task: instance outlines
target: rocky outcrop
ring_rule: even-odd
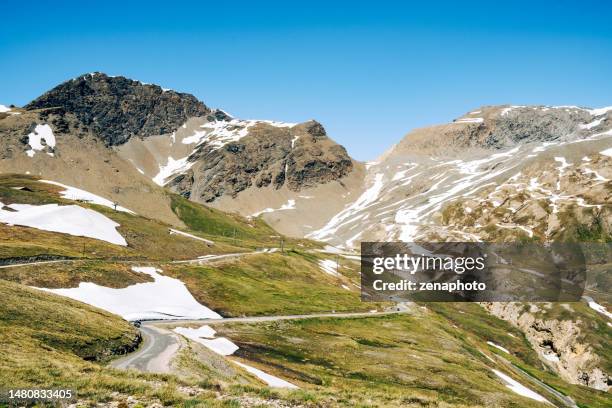
[[[514,146],[519,143],[540,142],[547,142],[567,140],[580,131],[580,124],[590,121],[591,115],[587,110],[570,108],[554,109],[543,107],[536,109],[532,107],[510,107],[502,109],[501,114],[491,117],[491,128],[485,139],[485,146],[499,148]]]
[[[29,110],[53,108],[61,108],[67,112],[73,113],[84,126],[90,128],[109,146],[122,144],[134,136],[145,137],[173,132],[190,117],[207,115],[211,113],[210,109],[192,95],[163,89],[156,85],[145,84],[119,76],[113,77],[100,73],[91,73],[62,83],[25,106]]]
[[[597,389],[607,391],[612,383],[612,379],[609,374],[604,371],[602,361],[590,346],[579,341],[582,333],[581,321],[550,319],[538,317],[541,308],[552,307],[562,307],[562,305],[545,305],[495,302],[497,303],[483,303],[482,306],[495,316],[507,321],[522,331],[543,362],[559,373],[562,378],[571,383],[587,386]]]
[[[120,338],[113,339],[107,344],[100,344],[98,348],[94,347],[81,349],[76,353],[84,359],[88,361],[107,361],[115,357],[128,354],[134,351],[139,347],[143,340],[140,331],[134,329],[129,332],[124,333]]]
[[[272,185],[276,190],[286,186],[289,190],[297,192],[303,189],[338,180],[347,175],[353,169],[353,163],[345,149],[328,138],[324,128],[317,121],[311,121],[292,126],[277,126],[264,122],[249,126],[247,135],[220,147],[216,144],[204,141],[188,159],[193,164],[188,171],[174,176],[167,185],[181,194],[197,201],[210,202],[223,195],[237,196],[241,192],[251,187],[264,188]]]

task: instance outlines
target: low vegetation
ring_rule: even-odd
[[[569,384],[545,366],[539,359],[527,340],[519,330],[508,323],[493,316],[486,312],[484,308],[472,303],[428,303],[428,307],[437,314],[447,320],[449,327],[455,330],[464,338],[471,338],[473,342],[491,341],[507,349],[512,354],[508,354],[493,347],[489,347],[490,351],[497,354],[513,363],[517,367],[550,386],[563,394],[572,398],[582,407],[608,407],[612,400],[607,393],[582,386]],[[573,320],[590,321],[598,327],[585,327],[583,340],[594,347],[597,354],[610,361],[604,346],[610,342],[610,329],[602,318],[598,316],[583,303],[569,303],[572,309]],[[563,317],[561,310],[568,311],[558,304],[548,310],[549,315],[540,317],[555,319]]]
[[[356,285],[359,279],[355,265],[349,261],[343,261],[339,270],[343,275],[339,277],[329,275],[322,271],[318,263],[321,256],[296,250],[291,250],[284,253],[280,252],[245,256],[238,259],[203,265],[164,265],[164,272],[183,281],[196,299],[226,317],[234,316],[279,315],[340,311],[364,311],[383,306],[360,301],[360,293]]]
[[[299,384],[315,402],[323,406],[458,406],[544,406],[534,401],[515,395],[501,383],[490,370],[488,360],[460,337],[446,331],[443,323],[431,313],[418,310],[411,314],[392,315],[353,319],[327,318],[252,324],[219,325],[215,327],[220,333],[229,337],[241,347],[237,354],[280,377]]]
[[[179,407],[237,407],[241,398],[250,395],[257,396],[265,393],[265,389],[247,375],[216,368],[219,363],[208,364],[197,359],[200,353],[208,353],[198,345],[188,344],[177,360],[182,376],[143,373],[112,369],[104,365],[111,357],[137,345],[138,333],[136,329],[117,316],[63,297],[33,289],[11,282],[0,280],[0,385],[0,389],[15,388],[68,388],[76,391],[80,406],[113,401],[125,404],[129,397],[141,407],[154,403]],[[186,353],[196,347],[195,353]]]
[[[122,263],[112,263],[95,260],[79,260],[45,264],[41,265],[29,265],[0,269],[0,279],[12,281],[35,287],[50,288],[69,288],[78,287],[80,282],[91,282],[103,286],[115,288],[123,288],[138,283],[154,281],[149,275],[132,271],[132,264]]]

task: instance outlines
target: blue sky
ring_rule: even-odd
[[[1,6],[3,17],[0,26],[0,103],[22,105],[62,81],[87,72],[98,71],[125,76],[194,94],[211,107],[219,107],[241,118],[256,118],[297,122],[313,118],[324,124],[330,136],[346,147],[356,159],[372,160],[402,138],[412,128],[446,122],[478,106],[492,104],[536,104],[598,106],[612,105],[612,1],[488,1],[411,3],[342,1],[275,2],[255,1],[143,2],[123,1],[90,2],[7,2]]]

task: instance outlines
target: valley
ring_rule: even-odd
[[[0,111],[0,387],[66,387],[76,390],[76,406],[123,407],[397,407],[402,406],[609,407],[612,363],[609,351],[612,334],[610,283],[612,228],[612,108],[594,109],[570,106],[485,106],[445,124],[414,130],[373,163],[354,160],[315,119],[301,123],[240,119],[206,105],[193,96],[126,78],[95,72],[70,79],[23,106]],[[568,242],[599,245],[587,261],[587,282],[582,302],[520,303],[388,303],[364,301],[361,296],[360,242],[393,240],[409,242]]]

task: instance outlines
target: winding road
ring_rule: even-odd
[[[151,263],[164,264],[182,264],[186,263],[193,264],[203,264],[226,259],[237,258],[245,256],[277,252],[277,248],[268,248],[250,252],[233,253],[202,256],[194,259],[167,261],[150,261]],[[141,260],[113,260],[101,258],[68,258],[64,259],[48,260],[9,264],[0,265],[0,269],[5,269],[19,267],[60,263],[73,263],[91,261],[98,261],[114,263],[140,264],[147,263],[147,261]]]
[[[530,383],[536,386],[547,393],[548,395],[553,397],[556,402],[561,404],[565,407],[570,408],[579,408],[573,400],[569,397],[563,394],[530,374],[518,367],[514,364],[505,358],[495,353],[495,357],[499,359],[502,363],[516,374]]]
[[[123,369],[133,368],[139,371],[161,373],[167,373],[171,371],[170,364],[176,353],[180,347],[178,335],[168,330],[161,329],[151,325],[143,325],[139,328],[143,338],[143,342],[137,351],[113,361],[109,365],[116,368]]]
[[[202,325],[215,325],[237,323],[252,323],[315,318],[357,318],[404,313],[410,312],[410,308],[404,305],[397,310],[385,311],[339,313],[320,313],[293,315],[261,316],[190,320],[180,319],[142,321],[140,329],[143,339],[141,346],[133,352],[110,362],[109,366],[120,369],[134,369],[145,372],[158,373],[171,373],[171,363],[181,346],[180,336],[172,331],[174,327],[197,324]],[[503,357],[495,355],[503,364],[517,375],[544,391],[558,403],[565,407],[572,408],[577,408],[575,401],[519,368]],[[221,260],[258,254],[275,252],[275,248],[250,252],[210,255],[194,259],[163,262],[155,262],[176,264],[191,263],[202,264]],[[0,269],[36,265],[79,262],[97,259],[60,259],[14,264],[0,265]],[[141,263],[144,261],[112,261],[118,263]],[[593,300],[585,296],[584,301]]]
[[[172,328],[189,324],[214,325],[232,323],[249,323],[331,317],[336,318],[355,318],[403,313],[407,313],[409,309],[395,311],[336,313],[325,313],[298,315],[261,316],[217,319],[181,320],[182,319],[146,321],[142,321],[140,329],[143,337],[143,343],[137,350],[128,355],[112,361],[109,365],[116,368],[125,369],[135,369],[148,372],[165,373],[170,372],[170,363],[180,348],[180,342],[179,335],[173,332]]]

